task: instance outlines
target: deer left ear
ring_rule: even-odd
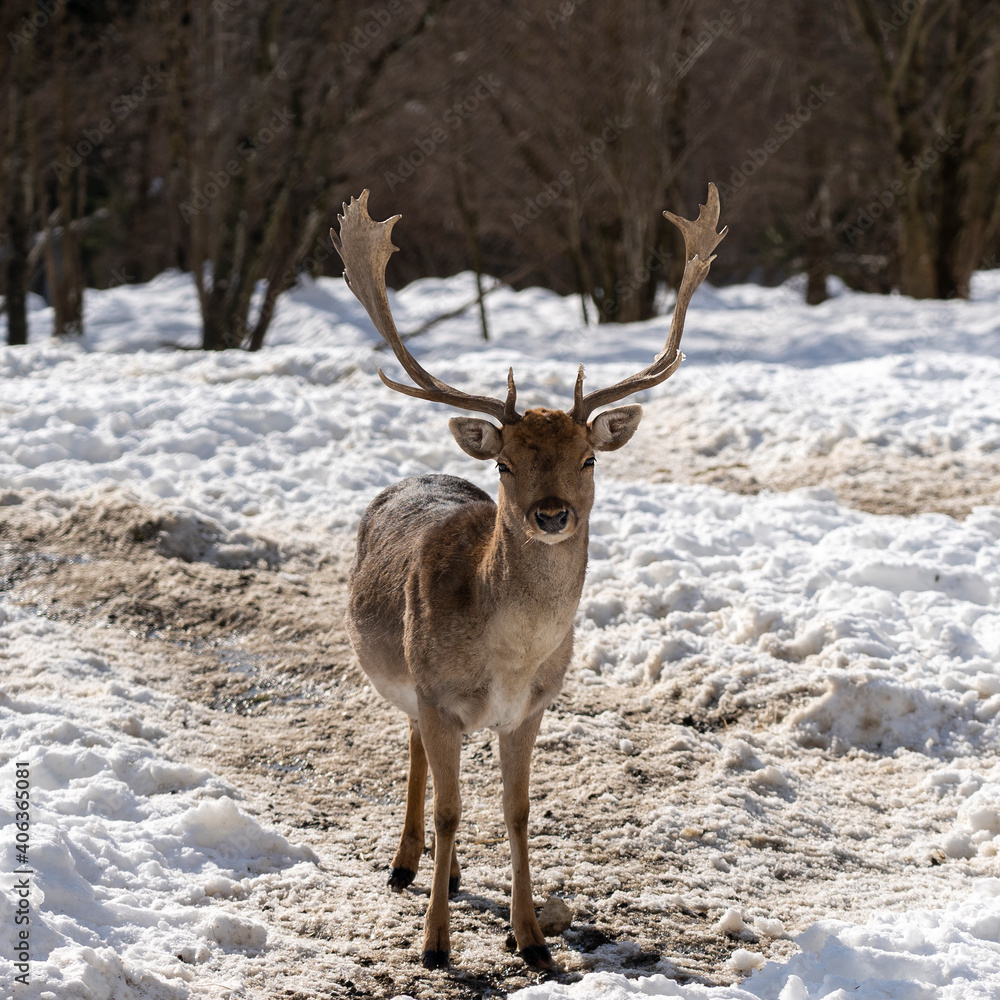
[[[638,426],[642,415],[642,405],[631,404],[602,412],[589,423],[588,430],[591,446],[598,451],[611,451],[619,449],[630,440]]]
[[[503,440],[500,430],[488,421],[476,418],[457,417],[449,420],[449,427],[459,446],[471,457],[482,460],[495,458],[503,448]]]

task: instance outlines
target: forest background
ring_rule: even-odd
[[[587,322],[634,322],[656,314],[658,288],[680,273],[680,243],[661,213],[664,207],[691,216],[711,180],[719,185],[729,236],[712,281],[775,284],[801,273],[807,302],[823,302],[831,274],[853,288],[925,298],[967,297],[974,270],[1000,266],[1000,10],[989,0],[835,0],[823,4],[774,0],[385,0],[284,5],[249,0],[10,0],[0,8],[0,284],[10,343],[26,342],[29,289],[55,305],[55,335],[79,335],[85,323],[83,289],[146,281],[170,267],[191,273],[199,291],[205,349],[262,347],[279,297],[303,276],[341,273],[327,233],[342,202],[369,186],[374,216],[403,213],[407,251],[390,261],[389,285],[474,269],[483,335],[489,336],[487,296],[494,287],[540,285],[578,297]]]

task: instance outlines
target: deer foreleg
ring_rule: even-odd
[[[453,845],[450,869],[449,878],[449,896],[456,895],[459,889],[461,872],[457,852],[457,845]]]
[[[424,812],[428,763],[417,723],[411,718],[409,736],[409,768],[404,822],[398,848],[393,861],[388,881],[389,886],[398,891],[410,885],[415,876],[424,847],[425,829],[425,819]]]
[[[433,779],[435,844],[434,867],[430,901],[425,919],[422,964],[428,969],[448,967],[450,949],[448,900],[450,884],[457,875],[457,856],[455,846],[456,834],[461,815],[459,779],[462,733],[460,727],[443,719],[436,709],[420,702],[419,730]]]
[[[539,712],[523,722],[520,727],[511,733],[499,735],[499,751],[503,788],[503,807],[510,845],[512,865],[511,924],[520,956],[532,967],[543,969],[553,968],[553,962],[535,914],[529,865],[527,831],[529,811],[530,758],[543,713]]]

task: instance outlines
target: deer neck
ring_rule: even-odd
[[[588,523],[582,518],[573,536],[553,545],[527,537],[521,514],[505,510],[502,504],[498,510],[493,532],[480,567],[480,581],[496,605],[517,604],[529,619],[537,616],[550,619],[556,608],[564,611],[571,623],[582,591],[588,556]]]

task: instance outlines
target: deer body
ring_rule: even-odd
[[[584,395],[581,365],[571,412],[538,408],[517,414],[513,374],[509,372],[507,401],[471,395],[446,385],[424,370],[405,348],[391,318],[384,283],[384,267],[394,249],[388,234],[397,218],[378,224],[367,215],[367,192],[344,208],[340,237],[330,232],[345,264],[345,278],[417,387],[381,379],[394,390],[493,416],[500,424],[468,417],[452,418],[449,426],[459,446],[474,459],[495,459],[499,473],[498,502],[470,483],[451,476],[420,476],[390,486],[374,499],[362,519],[351,577],[348,628],[361,665],[383,697],[408,715],[410,761],[403,829],[388,884],[400,891],[413,881],[424,847],[424,808],[428,768],[433,778],[435,851],[430,901],[425,919],[422,960],[428,969],[449,965],[448,896],[458,890],[460,870],[454,842],[461,815],[459,772],[462,734],[489,727],[498,733],[504,809],[512,860],[511,924],[521,957],[538,969],[554,965],[534,912],[527,846],[530,757],[543,712],[559,693],[572,654],[573,626],[587,564],[589,518],[594,499],[595,452],[619,449],[632,437],[642,415],[639,405],[618,406],[589,420],[591,411],[667,379],[681,362],[679,343],[687,301],[706,274],[717,242],[718,195],[710,185],[709,205],[694,223],[665,213],[683,230],[689,255],[667,344],[649,368],[613,386]]]
[[[497,521],[497,508],[489,496],[463,480],[430,476],[402,481],[380,494],[370,507],[359,530],[357,554],[351,578],[349,630],[363,668],[382,695],[413,719],[418,719],[418,695],[467,733],[484,728],[510,732],[557,694],[568,662],[551,665],[552,656],[571,643],[573,621],[567,605],[575,612],[582,584],[587,552],[578,541],[569,553],[564,547],[533,546],[531,552],[515,551],[527,548]],[[531,562],[531,583],[526,586],[523,563]]]
[[[352,573],[349,629],[362,665],[381,694],[416,719],[417,692],[468,732],[486,727],[510,731],[557,694],[571,653],[573,623],[585,575],[588,539],[587,521],[593,501],[593,469],[583,463],[593,455],[587,439],[564,413],[530,410],[509,438],[522,437],[536,424],[561,424],[580,452],[575,475],[558,478],[555,450],[569,443],[558,439],[536,453],[521,448],[515,472],[501,478],[499,505],[469,482],[449,476],[420,476],[389,487],[372,502],[359,528],[357,555]],[[573,510],[572,531],[554,545],[526,536],[525,515],[538,499],[554,509]],[[528,499],[519,502],[505,478],[517,478]],[[517,452],[517,442],[510,441],[506,448]]]

